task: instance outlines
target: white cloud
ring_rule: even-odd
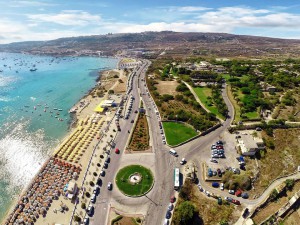
[[[212,8],[201,7],[189,6],[186,6],[182,7],[176,7],[177,10],[183,12],[194,12],[205,11],[210,9]]]
[[[35,21],[36,22],[46,22],[53,23],[61,25],[70,26],[84,26],[101,22],[101,17],[98,15],[94,15],[84,11],[76,10],[64,10],[57,14],[38,14],[28,15],[28,18]]]

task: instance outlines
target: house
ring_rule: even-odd
[[[270,93],[273,93],[277,91],[276,89],[277,88],[265,82],[260,82],[260,87],[261,85],[262,90]]]
[[[265,146],[263,140],[260,138],[255,138],[251,135],[246,133],[242,134],[241,134],[239,139],[237,139],[238,143],[239,146],[242,152],[242,155],[247,156],[254,156],[257,151],[265,148]]]

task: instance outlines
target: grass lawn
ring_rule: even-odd
[[[163,126],[167,141],[168,144],[172,146],[179,144],[197,135],[197,132],[192,128],[181,123],[171,122],[163,122]]]
[[[224,119],[224,116],[219,113],[217,107],[216,107],[213,105],[209,105],[209,100],[208,102],[207,97],[212,96],[211,89],[207,87],[195,87],[197,88],[193,88],[193,89],[197,95],[200,100],[210,112],[214,114],[218,117]]]
[[[118,171],[116,178],[116,182],[117,186],[120,190],[123,193],[130,196],[139,196],[145,194],[143,193],[147,193],[152,186],[154,179],[152,172],[148,169],[140,165],[131,165],[125,167]],[[141,181],[138,183],[134,184],[130,183],[129,179],[130,175],[134,174],[135,173],[139,173],[142,177]]]
[[[248,119],[252,119],[259,118],[259,115],[257,111],[252,111],[254,112],[248,112],[244,114],[246,115]]]

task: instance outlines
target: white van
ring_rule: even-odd
[[[173,149],[170,149],[169,152],[171,155],[176,156],[177,156],[177,152]]]

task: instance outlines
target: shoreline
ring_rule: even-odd
[[[55,150],[56,149],[62,144],[65,139],[67,139],[74,130],[77,123],[78,122],[77,113],[69,113],[71,118],[69,124],[67,133],[60,139],[58,144],[54,147],[48,151],[47,156],[45,160],[41,165],[41,166],[36,174],[32,177],[30,181],[20,192],[14,199],[11,204],[11,205],[7,210],[4,215],[2,219],[1,217],[0,223],[4,225],[5,223],[14,212],[20,200],[24,195],[24,194],[30,190],[36,179],[48,164],[52,157],[52,160],[54,156],[53,154]],[[100,86],[96,85],[102,80],[101,78],[103,74],[103,73],[116,70],[119,66],[119,64],[122,59],[119,57],[104,57],[107,58],[116,58],[120,60],[116,63],[116,67],[108,70],[97,70],[98,75],[96,79],[95,80],[94,86],[89,89],[71,108],[78,104],[89,96]],[[108,90],[105,90],[104,95],[108,93]],[[85,56],[88,57],[97,57],[95,56]],[[75,56],[76,57],[83,57],[81,56]],[[59,57],[63,57],[65,56],[61,56]],[[74,57],[74,56],[70,56],[70,57]]]

